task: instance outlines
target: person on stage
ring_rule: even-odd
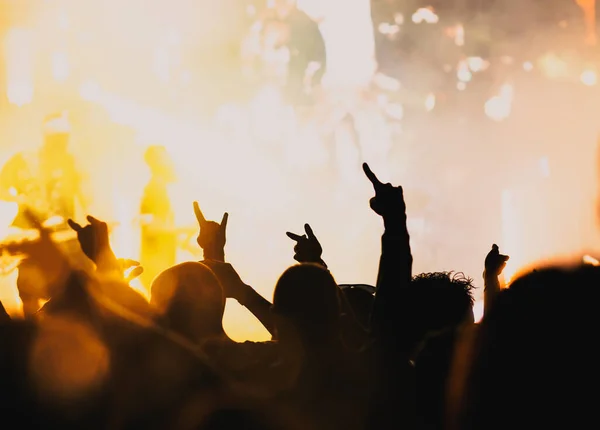
[[[26,210],[33,212],[41,222],[51,222],[55,225],[66,228],[68,218],[76,218],[78,205],[84,210],[86,206],[86,201],[81,188],[81,176],[78,170],[74,156],[69,152],[69,145],[71,132],[69,121],[64,113],[50,115],[45,118],[43,126],[44,137],[42,146],[35,153],[20,152],[14,155],[3,167],[0,171],[0,200],[17,203],[20,207],[12,226],[25,229],[33,227],[24,215]]]
[[[0,171],[0,200],[18,204],[18,213],[10,226],[19,229],[30,230],[35,228],[29,212],[41,224],[59,231],[70,231],[67,220],[76,218],[78,203],[85,212],[86,203],[81,186],[81,179],[74,156],[69,152],[70,126],[67,116],[63,113],[48,115],[43,122],[43,144],[36,153],[20,152],[10,158]],[[17,286],[25,317],[32,317],[39,308],[40,300],[47,300],[51,298],[50,291],[52,287],[42,276],[37,262],[27,257],[19,263],[18,269]],[[78,246],[75,238],[63,245],[67,246]]]
[[[151,172],[151,177],[144,190],[140,207],[140,214],[142,220],[140,262],[144,270],[140,278],[143,286],[149,290],[152,280],[162,271],[176,264],[178,233],[175,227],[175,216],[169,195],[169,185],[175,182],[176,178],[173,164],[164,146],[154,145],[147,148],[144,159]]]

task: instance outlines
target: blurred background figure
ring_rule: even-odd
[[[298,8],[296,0],[276,0],[271,7],[266,9],[262,20],[266,45],[272,49],[283,51],[287,54],[283,56],[287,61],[287,74],[284,86],[284,96],[287,102],[292,105],[305,105],[314,100],[311,96],[315,88],[319,86],[326,70],[326,62],[325,43],[317,22],[312,19],[303,11]]]
[[[173,163],[164,146],[152,145],[147,148],[143,159],[150,170],[151,177],[144,189],[140,207],[141,223],[141,240],[140,263],[145,268],[141,279],[143,286],[149,290],[152,281],[157,274],[176,263],[177,245],[177,233],[175,229],[175,217],[169,194],[169,185],[175,182],[176,178]]]
[[[32,227],[24,215],[25,210],[31,210],[42,222],[65,228],[67,219],[77,217],[79,209],[84,212],[87,204],[81,190],[81,177],[78,171],[75,158],[69,151],[70,134],[71,130],[67,116],[63,113],[48,115],[43,122],[43,143],[37,153],[18,152],[5,165],[0,173],[0,198],[5,201],[16,202],[19,206],[18,214],[13,222],[13,226],[19,228],[28,228]]]

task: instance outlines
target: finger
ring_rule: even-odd
[[[383,185],[383,184],[376,176],[372,171],[368,165],[367,163],[363,163],[363,170],[367,177],[373,185],[375,187],[379,187]]]
[[[194,202],[193,205],[196,218],[199,224],[202,225],[206,223],[207,222],[201,210],[200,209],[198,202]]]
[[[501,260],[505,262],[509,260],[510,258],[509,256],[505,255],[501,255],[499,256]]]
[[[221,228],[221,230],[225,231],[227,226],[228,218],[228,214],[226,211],[223,216],[222,220],[220,224]]]
[[[93,225],[96,225],[103,224],[103,221],[101,221],[98,219],[90,215],[89,214],[86,218],[89,223]]]
[[[120,263],[123,269],[126,270],[130,268],[140,266],[140,262],[130,259],[119,259]]]
[[[316,237],[310,225],[307,222],[304,227],[308,239],[316,239]]]
[[[297,242],[301,241],[303,238],[304,237],[290,232],[286,232],[286,235],[291,239]]]
[[[139,267],[134,268],[128,276],[127,275],[126,282],[130,282],[141,275],[144,271],[143,267],[141,266],[137,266]]]
[[[495,251],[499,251],[499,248],[497,244],[493,244],[492,246],[492,250]]]
[[[67,221],[70,228],[79,233],[80,232],[83,230],[83,227],[71,219],[68,219]]]

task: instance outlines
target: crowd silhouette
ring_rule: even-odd
[[[507,289],[500,282],[508,258],[495,244],[482,260],[486,308],[481,322],[475,323],[473,308],[474,281],[461,273],[412,273],[412,259],[403,187],[381,182],[366,163],[363,171],[375,190],[369,206],[383,222],[380,263],[375,287],[338,284],[322,258],[323,246],[308,223],[303,234],[288,232],[296,263],[280,274],[270,302],[248,285],[225,256],[228,212],[219,223],[206,219],[196,201],[193,205],[199,228],[197,240],[205,259],[173,265],[152,278],[149,301],[129,286],[129,282],[151,268],[118,257],[111,248],[108,224],[89,215],[86,225],[68,221],[89,264],[75,267],[35,213],[24,210],[23,217],[40,232],[36,241],[3,244],[6,252],[23,255],[44,279],[46,303],[22,319],[12,318],[0,306],[0,403],[6,428],[113,429],[484,429],[595,426],[592,403],[598,354],[591,345],[599,269],[591,266],[543,268],[515,279]],[[222,325],[226,299],[234,299],[249,310],[273,337],[269,342],[237,342],[228,337]]]

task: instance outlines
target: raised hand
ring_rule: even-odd
[[[100,257],[108,251],[113,252],[110,249],[108,227],[106,223],[91,216],[87,216],[87,220],[89,224],[84,227],[77,223],[71,219],[68,220],[68,224],[77,234],[78,240],[85,255],[97,264]]]
[[[388,183],[385,184],[381,182],[371,170],[367,163],[363,163],[363,169],[365,174],[372,184],[375,191],[375,196],[370,201],[370,205],[373,211],[384,218],[384,221],[392,220],[401,217],[405,217],[406,207],[404,199],[403,190],[401,186],[395,187]]]
[[[299,262],[304,263],[309,262],[321,264],[327,267],[321,258],[322,252],[322,247],[309,224],[305,224],[304,228],[305,230],[305,234],[301,236],[290,232],[285,232],[288,237],[296,242],[294,249],[294,259]]]
[[[44,227],[42,223],[31,211],[27,210],[24,214],[33,227],[39,232],[39,237],[35,240],[31,241],[17,242],[5,244],[2,248],[11,254],[20,254],[24,256],[29,263],[37,267],[42,271],[46,284],[54,286],[59,286],[69,274],[70,270],[69,264],[66,258],[56,242],[52,238],[50,230]]]
[[[226,242],[226,230],[228,219],[228,213],[224,213],[222,220],[220,224],[213,221],[207,221],[201,211],[198,202],[193,203],[194,210],[199,226],[199,234],[197,238],[197,242],[204,252],[204,258],[207,260],[214,260],[224,262],[224,249]]]
[[[510,257],[509,256],[500,254],[498,245],[494,244],[493,243],[491,251],[487,255],[485,261],[485,274],[497,277],[501,275],[502,272],[506,266],[506,264]]]

